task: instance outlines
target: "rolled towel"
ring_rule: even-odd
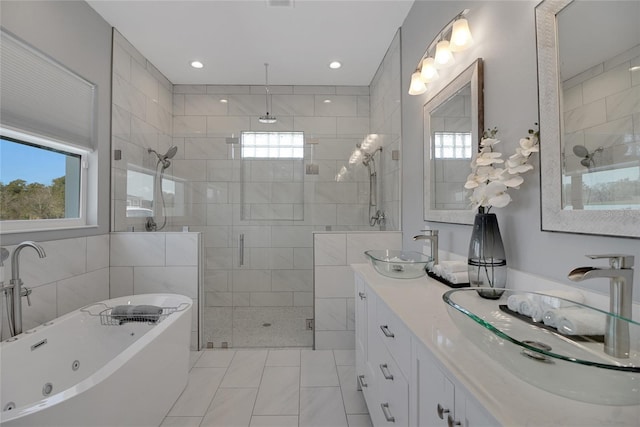
[[[509,310],[520,313],[519,312],[520,303],[526,296],[519,294],[511,294],[507,299],[507,306]]]
[[[605,330],[606,316],[604,313],[588,310],[579,309],[569,310],[563,310],[556,323],[557,330],[561,333],[567,335],[603,335]]]
[[[120,324],[127,322],[157,322],[163,311],[161,307],[150,305],[120,305],[115,307],[111,311],[111,317],[120,322]]]
[[[557,328],[558,319],[559,320],[563,317],[565,313],[569,313],[569,317],[572,311],[581,310],[583,309],[579,306],[576,305],[563,308],[543,308],[543,320],[544,324],[553,327]]]
[[[565,308],[577,305],[573,303],[584,303],[584,296],[581,292],[577,291],[556,290],[542,291],[545,295],[540,297],[541,304],[546,308]]]
[[[444,277],[444,272],[442,266],[439,264],[435,264],[434,266],[433,264],[432,272],[436,275],[440,277]]]
[[[450,282],[453,284],[458,284],[469,283],[468,271],[460,271],[462,272],[450,273],[445,277]]]
[[[445,260],[438,263],[445,272],[453,273],[464,272],[468,271],[468,266],[467,261],[451,261]]]

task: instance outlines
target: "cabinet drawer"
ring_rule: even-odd
[[[376,318],[377,322],[374,326],[378,334],[382,339],[382,341],[391,354],[395,361],[402,371],[405,378],[409,378],[410,370],[410,353],[411,349],[410,334],[408,330],[405,326],[398,318],[382,301],[378,300],[376,310]]]
[[[382,348],[376,360],[376,365],[372,367],[376,372],[377,383],[378,387],[378,401],[375,408],[369,408],[370,411],[378,411],[379,413],[375,419],[379,421],[382,426],[404,427],[409,425],[408,419],[409,413],[408,382],[403,375],[398,365],[384,345],[381,345]]]

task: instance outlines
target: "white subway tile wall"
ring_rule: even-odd
[[[144,230],[144,217],[127,217],[127,199],[129,195],[127,189],[128,172],[132,170],[149,174],[153,174],[157,160],[154,155],[149,153],[148,148],[163,154],[173,144],[174,126],[173,112],[174,104],[172,83],[168,80],[114,28],[113,37],[112,131],[112,150],[121,150],[122,155],[121,160],[112,160],[112,209],[111,222],[113,231],[126,231],[130,226],[140,231]],[[195,123],[181,123],[179,129],[181,133],[195,132],[198,128]],[[180,146],[175,159],[183,158],[184,147]],[[204,121],[201,128],[206,129]]]
[[[171,232],[165,233],[130,232],[126,233],[112,233],[110,251],[111,262],[110,275],[110,298],[123,296],[150,293],[175,293],[191,297],[194,304],[191,335],[191,348],[196,351],[199,347],[199,318],[201,314],[199,303],[200,297],[199,293],[202,271],[202,236],[196,232]]]
[[[39,242],[47,254],[41,260],[35,251],[28,248],[22,250],[20,254],[20,276],[26,286],[32,290],[30,297],[31,305],[28,305],[26,299],[23,300],[23,330],[25,331],[89,304],[108,299],[109,295],[109,234],[79,238]],[[2,339],[7,339],[9,335],[3,303],[0,308],[0,329],[2,333]],[[12,274],[10,262],[5,262],[5,283],[10,279]],[[12,253],[17,245],[5,246]]]
[[[368,249],[402,249],[402,233],[393,231],[380,231],[378,232],[317,232],[313,233],[314,271],[315,334],[315,350],[344,349],[355,349],[355,299],[354,276],[350,264],[369,262],[364,253]]]
[[[565,174],[586,169],[580,162],[585,158],[575,154],[572,149],[576,145],[584,146],[590,154],[602,146],[603,150],[594,154],[592,166],[600,167],[627,162],[631,163],[640,160],[640,141],[629,136],[638,134],[640,127],[640,117],[637,113],[640,109],[640,71],[632,68],[640,63],[640,46],[636,46],[575,76],[572,76],[563,82],[563,105],[566,137],[565,150]]]
[[[365,166],[356,167],[344,182],[335,182],[335,176],[348,160],[355,147],[372,131],[380,134],[386,149],[379,164],[380,208],[387,213],[387,229],[399,229],[399,161],[391,161],[391,150],[399,150],[399,115],[400,79],[399,34],[394,40],[371,86],[271,86],[273,113],[279,120],[272,125],[261,124],[257,118],[264,113],[264,86],[173,85],[115,30],[114,34],[113,99],[113,147],[122,151],[123,160],[113,162],[113,231],[125,231],[132,226],[140,232],[145,218],[126,218],[128,168],[149,172],[154,170],[155,158],[146,152],[150,148],[162,153],[172,144],[179,148],[167,173],[175,183],[175,193],[168,198],[168,231],[179,231],[184,226],[203,234],[203,293],[204,345],[223,346],[312,346],[314,333],[307,329],[307,319],[313,318],[313,277],[312,232],[327,230],[369,230],[369,183]],[[227,138],[240,136],[241,131],[304,131],[306,138],[315,138],[318,144],[305,145],[305,164],[318,165],[318,174],[302,174],[299,186],[291,187],[290,177],[273,176],[273,184],[264,191],[259,182],[243,183],[243,167],[238,144],[228,144]],[[136,289],[138,280],[170,274],[154,268],[187,268],[181,254],[168,255],[172,245],[166,245],[167,257],[175,263],[165,267],[160,245],[150,242],[138,256],[130,258],[131,251],[123,239],[112,253],[112,274],[120,279],[111,288],[118,293]],[[251,201],[251,213],[242,215],[242,199]],[[241,266],[239,236],[245,235]],[[155,202],[156,221],[163,219]],[[139,265],[129,265],[131,258]]]

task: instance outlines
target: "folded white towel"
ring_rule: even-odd
[[[446,275],[446,279],[453,284],[456,284],[469,283],[468,271],[462,271],[460,272],[450,273]]]
[[[442,266],[439,264],[435,264],[432,268],[432,272],[436,275],[440,277],[444,277],[444,274]]]
[[[439,264],[443,270],[448,273],[452,273],[465,272],[468,270],[468,266],[467,261],[454,261],[444,260],[439,262]]]
[[[558,314],[559,310],[557,309],[552,308],[548,308],[543,311],[543,313],[542,320],[544,324],[548,326],[555,327],[557,326]]]
[[[588,310],[578,309],[570,310],[568,309],[563,311],[556,323],[558,331],[566,335],[603,335],[605,330],[606,316],[604,313]]]

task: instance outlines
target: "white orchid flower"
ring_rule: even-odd
[[[484,191],[484,196],[490,206],[500,207],[504,207],[508,205],[511,201],[511,197],[506,193],[508,187],[503,183],[498,181],[494,181],[487,185]]]
[[[513,188],[519,188],[519,187],[524,181],[524,180],[521,176],[517,175],[510,175],[512,176],[504,177],[503,175],[503,179],[501,181],[506,187]]]
[[[500,141],[500,140],[492,138],[485,138],[480,141],[480,146],[483,147],[491,147],[494,145],[498,144]]]
[[[514,175],[523,173],[533,169],[533,166],[529,164],[525,163],[512,167],[508,167],[507,169],[509,173]]]
[[[531,153],[540,151],[539,150],[537,137],[531,137],[529,138],[524,138],[520,139],[520,146],[522,151],[522,155],[526,157],[527,157],[532,154]]]
[[[487,152],[485,153],[481,153],[477,158],[475,163],[479,166],[487,166],[496,163],[504,163],[504,160],[499,158],[502,156],[502,153],[494,152]]]

